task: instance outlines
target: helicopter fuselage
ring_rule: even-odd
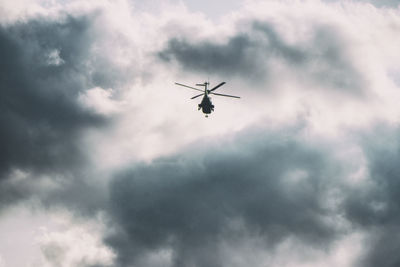
[[[210,114],[213,110],[214,112],[214,106],[211,101],[210,98],[207,93],[205,93],[202,100],[200,104],[198,104],[198,108],[199,110],[202,109],[202,112],[205,114]]]

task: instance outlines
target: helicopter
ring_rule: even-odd
[[[208,114],[210,114],[213,110],[214,112],[214,106],[211,101],[209,95],[226,96],[224,97],[241,98],[237,96],[222,94],[212,92],[214,91],[225,84],[227,82],[222,82],[216,86],[211,89],[206,88],[211,84],[209,82],[205,82],[201,84],[196,84],[196,86],[200,86],[204,87],[204,90],[179,83],[175,82],[175,84],[181,86],[202,92],[202,93],[195,96],[190,99],[194,99],[198,97],[203,96],[203,98],[200,104],[198,104],[198,110],[202,109],[202,112],[207,115],[204,116],[208,118]]]

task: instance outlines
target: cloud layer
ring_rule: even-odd
[[[159,159],[149,165],[140,165],[119,175],[111,187],[111,211],[121,229],[117,234],[109,237],[108,241],[118,252],[123,266],[130,266],[129,261],[136,261],[152,252],[160,250],[172,250],[171,266],[224,266],[228,263],[220,251],[222,242],[233,242],[242,235],[257,236],[265,239],[264,247],[267,251],[290,236],[294,236],[310,246],[325,247],[335,240],[340,229],[330,222],[335,214],[325,201],[332,181],[339,175],[340,169],[331,167],[336,165],[324,150],[302,143],[290,136],[286,138],[284,131],[274,135],[245,134],[231,143],[222,143],[216,148],[201,149],[193,147],[176,156]]]
[[[171,39],[164,51],[159,52],[160,59],[168,62],[174,59],[185,69],[207,73],[218,73],[224,76],[238,76],[251,82],[260,83],[268,82],[277,73],[273,70],[276,64],[282,64],[291,70],[285,70],[284,74],[298,75],[309,83],[335,90],[339,90],[359,94],[368,89],[366,84],[362,77],[346,54],[344,41],[338,29],[333,25],[315,25],[307,40],[302,40],[298,43],[289,43],[282,38],[271,22],[253,21],[245,32],[231,37],[224,43],[220,44],[220,40],[205,41],[198,43],[191,43],[187,40]],[[281,75],[280,79],[290,78]]]
[[[0,20],[0,85],[1,93],[0,216],[5,219],[0,228],[12,233],[11,240],[25,240],[27,254],[38,257],[24,266],[277,266],[397,266],[399,208],[398,171],[399,151],[399,78],[400,12],[394,2],[360,1],[243,1],[240,11],[209,19],[206,14],[190,12],[183,3],[156,1],[144,10],[134,2],[120,0],[114,3],[72,1],[47,3],[37,2],[20,6],[7,4],[0,11],[9,14]],[[196,83],[204,80],[209,75],[213,83],[227,81],[219,91],[243,96],[237,101],[215,97],[216,112],[206,120],[196,111],[196,102],[187,102],[191,94],[173,86],[174,81]],[[0,240],[0,265],[16,264],[19,253]],[[15,206],[25,211],[21,217],[12,212]],[[34,237],[20,234],[36,233]]]

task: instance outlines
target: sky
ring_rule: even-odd
[[[400,127],[400,2],[396,0],[268,0],[203,1],[185,0],[116,1],[46,0],[0,1],[0,267],[182,267],[245,267],[335,267],[395,267],[400,263]],[[226,81],[216,92],[241,96],[237,99],[213,96],[214,111],[207,119],[197,108],[200,99],[190,100],[195,91],[174,85],[178,82],[194,86],[207,80],[213,86]]]

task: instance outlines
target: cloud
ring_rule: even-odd
[[[0,250],[3,257],[2,266],[25,266],[36,267],[41,266],[45,267],[64,266],[92,266],[112,266],[115,255],[102,242],[102,235],[104,231],[104,219],[100,214],[91,218],[79,219],[70,212],[65,210],[58,209],[44,209],[36,204],[19,202],[21,203],[14,205],[1,213],[0,227],[2,234],[2,238],[0,241]],[[21,251],[25,257],[21,257]]]
[[[42,233],[36,238],[44,257],[41,263],[41,266],[69,266],[90,267],[113,266],[114,255],[101,241],[101,232],[96,222],[88,223],[78,223],[71,221],[73,222],[63,222],[63,229],[58,231],[56,230],[50,231],[47,229],[42,229]]]
[[[303,138],[300,130],[284,129],[274,132],[244,132],[227,142],[193,145],[175,155],[159,158],[148,164],[138,164],[118,175],[111,183],[111,199],[109,212],[113,222],[105,242],[116,252],[120,266],[178,266],[192,264],[196,266],[223,266],[227,265],[244,266],[251,262],[248,250],[252,251],[256,266],[268,262],[273,266],[279,266],[285,256],[290,263],[294,260],[301,266],[312,266],[322,264],[333,266],[339,262],[345,266],[397,266],[399,244],[396,240],[399,218],[398,162],[399,158],[398,129],[383,124],[352,137],[358,140],[360,151],[354,155],[348,138],[341,147],[333,143],[322,145],[316,140],[311,141]],[[365,245],[353,247],[354,242]],[[238,264],[233,255],[241,258]],[[347,246],[348,254],[342,250]],[[297,250],[299,254],[288,252]],[[333,256],[340,252],[342,256]]]
[[[84,173],[90,163],[84,137],[89,129],[106,129],[118,111],[119,102],[115,101],[114,95],[119,93],[129,80],[134,78],[136,73],[130,65],[119,63],[120,58],[114,54],[105,52],[109,50],[108,43],[102,39],[109,35],[108,28],[99,29],[97,25],[105,18],[101,10],[94,8],[78,16],[66,8],[66,12],[55,15],[30,17],[0,26],[0,52],[2,59],[0,66],[0,88],[2,92],[0,103],[0,120],[2,127],[0,135],[0,143],[2,150],[0,160],[1,208],[14,202],[38,194],[45,199],[55,189],[76,187],[72,184],[87,184]],[[119,34],[113,31],[114,36]],[[122,44],[124,39],[120,37]]]
[[[79,94],[87,89],[91,82],[87,68],[88,58],[91,46],[90,30],[92,17],[66,17],[64,21],[48,21],[44,19],[33,20],[28,23],[18,23],[14,25],[0,27],[0,51],[2,59],[0,84],[2,93],[0,121],[2,125],[1,142],[2,147],[0,173],[3,180],[11,169],[21,169],[35,172],[67,170],[72,166],[80,163],[83,159],[79,146],[79,135],[82,130],[104,124],[105,120],[100,116],[82,107],[77,101]],[[49,63],[49,54],[53,60]]]
[[[398,236],[400,219],[399,212],[400,208],[399,204],[400,198],[400,183],[399,179],[400,171],[398,164],[400,157],[399,151],[400,145],[398,140],[399,136],[399,129],[381,123],[373,128],[370,132],[362,135],[361,141],[369,166],[367,177],[365,182],[350,189],[346,194],[346,199],[343,204],[343,207],[347,217],[352,223],[370,233],[368,241],[367,250],[363,258],[360,259],[360,266],[395,266],[399,263],[400,258],[396,252],[400,247]]]
[[[115,38],[120,33],[104,27],[99,29],[98,25],[105,19],[104,11],[95,7],[83,14],[76,14],[67,8],[56,15],[30,17],[0,26],[0,53],[2,60],[0,67],[0,87],[2,94],[0,101],[0,121],[2,128],[0,135],[0,145],[2,149],[0,156],[0,210],[22,199],[38,198],[47,206],[70,203],[71,207],[81,210],[84,203],[88,203],[88,211],[98,207],[98,198],[89,200],[90,192],[98,193],[98,188],[91,188],[92,176],[97,176],[92,168],[89,148],[85,138],[88,131],[105,130],[118,114],[120,104],[115,96],[121,92],[138,73],[132,66],[134,62],[120,62],[119,53],[123,53],[118,45],[114,45],[116,53],[109,53],[109,43],[105,40],[112,34]],[[121,35],[119,39],[125,48],[132,48]]]
[[[253,20],[244,32],[239,32],[229,38],[223,43],[219,40],[205,40],[193,42],[187,41],[188,37],[180,39],[172,38],[164,49],[157,54],[161,60],[168,63],[174,60],[184,69],[206,73],[217,73],[223,76],[235,76],[258,83],[271,82],[276,74],[281,79],[293,79],[288,76],[295,76],[300,81],[311,82],[319,87],[359,94],[368,89],[364,77],[353,63],[351,58],[346,52],[346,38],[339,28],[333,25],[325,25],[318,22],[314,25],[307,25],[310,29],[309,37],[305,40],[302,38],[288,43],[272,22]],[[283,69],[276,70],[276,65],[283,64]]]
[[[242,235],[249,236],[261,236],[266,251],[271,251],[278,244],[290,237],[296,237],[305,245],[313,247],[328,247],[340,234],[342,228],[331,220],[335,215],[325,200],[331,184],[340,173],[340,168],[334,168],[336,164],[327,151],[310,144],[305,144],[291,135],[280,132],[273,134],[244,134],[231,142],[219,144],[216,148],[196,146],[192,147],[177,155],[161,158],[147,165],[139,164],[119,175],[111,184],[111,216],[115,222],[115,232],[105,239],[118,255],[121,266],[129,266],[136,263],[146,265],[146,257],[158,252],[165,251],[170,253],[170,266],[183,266],[192,264],[196,266],[224,266],[226,261],[221,256],[221,242],[233,242]]]
[[[3,150],[0,159],[0,211],[19,200],[38,201],[44,210],[44,218],[55,209],[68,210],[74,215],[73,220],[89,220],[102,212],[107,219],[107,228],[87,237],[91,227],[77,230],[72,224],[61,232],[48,234],[41,244],[44,263],[74,265],[111,265],[111,250],[117,255],[117,266],[308,266],[352,266],[355,259],[361,266],[392,265],[397,261],[398,241],[387,241],[398,231],[397,134],[393,129],[382,131],[369,127],[379,119],[393,126],[398,124],[399,12],[358,2],[327,3],[323,1],[248,1],[240,12],[228,14],[213,22],[200,13],[191,13],[181,4],[177,7],[166,4],[153,10],[139,11],[127,1],[95,3],[75,1],[73,10],[63,1],[55,13],[43,5],[36,15],[18,19],[23,12],[15,11],[0,28],[0,88],[3,94],[0,99],[1,145]],[[173,81],[202,81],[209,72],[214,80],[228,81],[224,92],[243,96],[236,102],[213,99],[217,111],[205,121],[196,109],[196,104],[185,100],[191,94],[173,86]],[[17,219],[30,230],[29,216]],[[19,257],[11,249],[3,259]],[[108,256],[96,263],[96,252]],[[72,244],[80,242],[83,246],[77,251]],[[23,229],[12,221],[10,229]],[[293,124],[302,126],[295,129],[287,129]],[[358,141],[365,132],[365,142]]]

